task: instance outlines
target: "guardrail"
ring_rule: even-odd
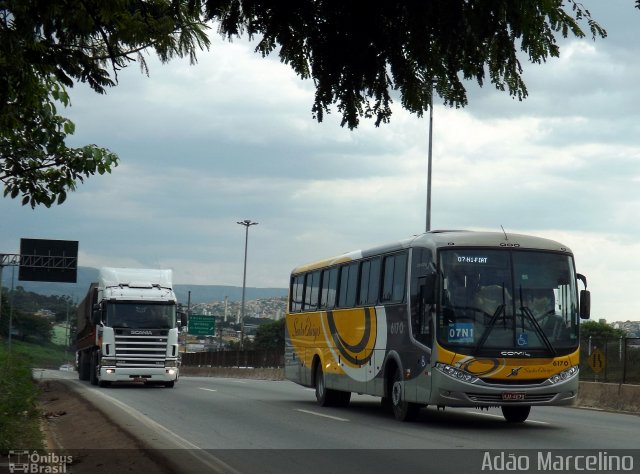
[[[581,340],[580,366],[580,377],[581,381],[629,384],[640,384],[640,338],[601,338],[589,337]]]
[[[181,365],[187,367],[224,367],[228,368],[232,367],[257,368],[277,368],[284,367],[284,353],[280,351],[252,350],[246,350],[242,351],[219,351],[203,352],[185,353],[181,355]]]

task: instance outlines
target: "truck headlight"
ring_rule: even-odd
[[[169,360],[165,361],[165,367],[177,367],[177,361],[175,360]]]

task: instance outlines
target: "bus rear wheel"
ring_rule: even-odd
[[[528,417],[530,413],[531,406],[503,406],[501,407],[504,418],[507,422],[514,423],[521,423],[525,421]]]
[[[327,388],[326,385],[325,377],[320,364],[318,364],[315,373],[315,391],[317,403],[322,407],[331,406],[345,407],[349,404],[351,396],[351,392],[340,391]]]
[[[409,402],[404,399],[403,392],[402,370],[398,367],[395,371],[391,388],[391,405],[395,418],[400,421],[412,421],[416,419],[420,410],[420,405],[415,403]]]

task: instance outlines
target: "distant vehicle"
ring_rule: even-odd
[[[508,422],[524,422],[534,405],[568,405],[576,399],[579,383],[579,318],[589,319],[590,298],[585,277],[576,273],[571,249],[557,242],[530,236],[487,232],[433,231],[402,241],[362,251],[353,252],[295,268],[291,275],[285,337],[285,371],[287,378],[305,386],[314,387],[319,405],[348,405],[352,391],[378,396],[400,421],[414,419],[423,405],[484,408],[498,405]],[[578,279],[583,282],[585,289],[578,292]]]
[[[95,385],[105,386],[113,382],[143,382],[149,384],[163,384],[167,387],[173,387],[178,378],[178,333],[176,313],[176,298],[172,285],[172,270],[113,268],[100,268],[99,281],[91,284],[86,296],[79,306],[77,316],[77,361],[80,380],[88,380]]]
[[[59,367],[60,372],[61,371],[75,371],[75,367],[71,364],[64,364]]]

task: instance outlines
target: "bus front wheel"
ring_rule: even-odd
[[[416,419],[420,409],[420,405],[415,403],[409,402],[404,399],[402,373],[401,369],[399,367],[395,370],[391,392],[391,404],[394,415],[395,418],[400,421],[412,421]]]
[[[503,406],[501,407],[504,418],[507,422],[514,423],[521,423],[525,421],[528,417],[530,412],[531,406]]]

